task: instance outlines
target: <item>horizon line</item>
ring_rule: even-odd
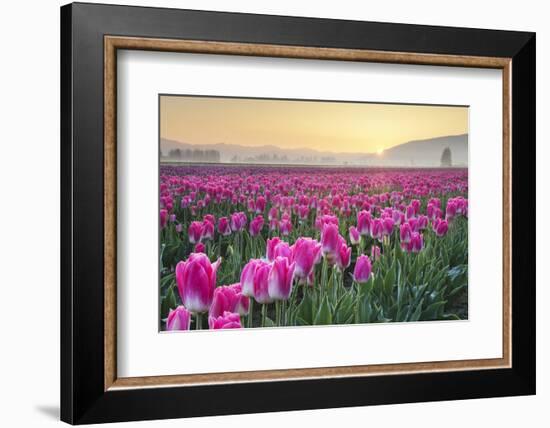
[[[238,143],[231,143],[223,142],[202,144],[192,143],[174,139],[159,136],[159,145],[162,149],[162,140],[172,141],[176,143],[197,146],[212,146],[221,144],[228,145],[233,145],[248,148],[275,147],[281,150],[296,150],[294,151],[305,150],[314,151],[320,153],[328,153],[336,155],[341,154],[361,154],[366,155],[377,154],[377,152],[337,152],[314,149],[316,148],[299,147],[287,149],[273,144],[268,144],[259,146],[255,145],[249,145]],[[389,147],[382,151],[385,152],[399,146],[419,141],[427,141],[441,138],[465,136],[469,136],[469,132],[465,133],[443,135],[420,139],[409,140]]]

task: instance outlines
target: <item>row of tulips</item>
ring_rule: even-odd
[[[319,169],[310,171],[316,180],[305,174],[282,174],[279,168],[255,170],[254,180],[247,180],[241,172],[236,179],[224,166],[209,169],[196,177],[198,171],[164,166],[161,179],[161,313],[163,329],[170,330],[239,328],[244,327],[465,318],[468,314],[464,303],[467,290],[467,174],[461,170],[382,171],[355,173]],[[425,189],[422,179],[432,180],[432,190]],[[330,176],[332,184],[323,184],[322,175]],[[376,186],[377,192],[369,191],[371,186]],[[279,182],[265,179],[281,178]]]

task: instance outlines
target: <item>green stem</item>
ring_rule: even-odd
[[[275,309],[276,321],[276,325],[279,326],[281,325],[281,303],[278,299],[275,303]]]
[[[198,312],[196,314],[196,330],[201,330],[202,328],[202,314]]]
[[[261,315],[261,327],[265,327],[266,316],[267,306],[266,304],[262,304]]]
[[[332,277],[333,281],[332,285],[333,289],[333,300],[336,302],[338,294],[338,273],[339,275],[338,269],[335,265],[333,268],[333,272]]]
[[[253,305],[254,301],[252,297],[250,297],[249,300],[249,311],[247,321],[247,326],[248,328],[252,328],[253,326]]]
[[[324,290],[326,286],[327,280],[327,276],[328,264],[326,259],[324,256],[322,264],[321,279],[320,288],[319,286],[320,292],[320,300],[322,303],[322,301],[324,297]]]

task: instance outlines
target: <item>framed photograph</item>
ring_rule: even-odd
[[[61,165],[62,169],[61,418],[75,424],[535,394],[535,37],[534,33],[75,3],[61,8]]]

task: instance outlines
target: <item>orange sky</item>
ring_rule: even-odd
[[[460,107],[362,103],[320,102],[201,97],[179,96],[161,96],[161,137],[191,144],[209,144],[218,143],[237,144],[249,146],[274,145],[284,148],[309,148],[322,151],[343,152],[380,152],[386,148],[412,140],[468,133],[468,107]]]

